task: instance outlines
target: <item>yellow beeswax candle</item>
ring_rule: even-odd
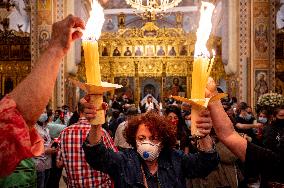
[[[99,58],[98,43],[95,41],[83,41],[83,47],[84,51],[85,63],[86,73],[87,83],[90,84],[98,86],[101,86],[101,76],[100,69]]]
[[[205,90],[207,83],[208,77],[209,77],[213,61],[210,61],[210,59],[206,57],[198,56],[200,57],[195,58],[193,66],[192,79],[191,99],[197,99],[201,100],[197,102],[198,104],[203,105],[205,101],[205,94]],[[197,106],[192,106],[191,119],[192,123],[191,128],[191,134],[197,136],[198,136],[196,125],[196,119],[198,116],[199,111],[200,113],[201,108]]]
[[[196,126],[196,120],[201,109],[201,108],[205,102],[205,90],[207,83],[208,78],[210,74],[214,60],[209,58],[210,55],[207,49],[206,45],[209,38],[212,27],[211,19],[212,17],[213,11],[215,7],[212,3],[206,2],[201,2],[199,27],[197,30],[197,40],[195,46],[195,51],[192,76],[192,81],[191,98],[197,100],[197,103],[201,106],[193,105],[192,107],[191,122],[192,120],[191,131],[192,135],[199,136]]]

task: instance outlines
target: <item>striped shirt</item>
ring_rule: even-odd
[[[96,170],[92,169],[86,161],[84,152],[82,146],[91,128],[91,126],[86,118],[80,118],[78,122],[64,129],[61,133],[59,137],[59,149],[57,157],[57,160],[62,160],[67,174],[68,182],[68,187],[86,187],[107,188],[111,187],[111,180],[108,175]],[[107,132],[102,128],[102,140],[106,147],[111,148],[115,151],[117,151],[116,147],[114,146],[113,141]]]

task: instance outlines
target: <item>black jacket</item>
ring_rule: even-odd
[[[144,187],[141,167],[143,167],[149,188],[151,188],[155,184],[152,178],[148,178],[149,172],[143,160],[137,152],[133,149],[128,149],[122,152],[116,153],[111,150],[106,148],[102,143],[94,146],[88,146],[88,141],[86,141],[83,146],[84,152],[85,150],[86,161],[95,169],[103,172],[109,174],[114,181],[115,188],[135,188]],[[208,153],[200,152],[196,154],[187,155],[180,151],[176,150],[163,150],[160,154],[158,160],[158,170],[157,175],[159,184],[161,188],[186,188],[186,178],[205,177],[219,164],[219,158],[217,153]]]

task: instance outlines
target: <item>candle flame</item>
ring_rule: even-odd
[[[206,46],[207,41],[209,38],[212,28],[211,18],[212,18],[213,11],[215,7],[212,3],[204,2],[203,1],[201,6],[200,13],[201,17],[200,15],[199,27],[197,31],[197,40],[195,46],[195,52],[194,57],[203,56],[210,57],[210,54]]]
[[[102,28],[105,20],[104,16],[104,12],[103,8],[98,1],[99,0],[93,0],[91,6],[92,8],[90,12],[90,17],[87,22],[85,31],[84,31],[82,39],[85,41],[88,40],[94,41],[95,40],[97,41],[99,38],[100,37]]]

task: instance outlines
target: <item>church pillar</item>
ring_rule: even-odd
[[[33,68],[36,64],[38,58],[40,54],[41,53],[45,50],[48,44],[49,40],[51,36],[52,24],[54,21],[54,6],[55,0],[50,0],[42,1],[32,0],[30,1],[31,7],[31,68]],[[54,110],[55,104],[54,100],[55,98],[55,94],[54,94],[56,90],[54,90],[51,100],[51,106]]]
[[[52,25],[55,22],[60,21],[70,14],[75,14],[75,4],[74,0],[52,0],[40,1],[32,0],[31,3],[31,43],[32,63],[32,67],[34,67],[40,53],[42,53],[46,48],[51,37]],[[66,86],[66,78],[69,73],[75,74],[77,70],[76,64],[75,62],[76,56],[80,55],[80,49],[78,53],[75,53],[76,49],[80,47],[80,44],[76,44],[76,48],[75,48],[73,44],[67,55],[60,63],[59,73],[58,74],[56,84],[51,99],[51,104],[52,110],[62,106],[67,103]],[[72,92],[72,97],[70,98],[74,98]],[[71,88],[75,90],[72,86]]]
[[[222,40],[225,41],[229,41],[222,44],[222,56],[223,62],[225,59],[224,66],[227,75],[232,75],[237,73],[238,64],[239,60],[239,53],[235,50],[237,49],[239,45],[239,40],[238,42],[239,36],[239,28],[235,25],[237,24],[239,20],[238,16],[239,12],[239,4],[237,1],[233,1],[223,0],[222,2],[222,6],[226,6],[223,8],[228,11],[225,12],[230,16],[222,18],[227,20],[223,22],[224,26],[222,28],[222,32],[225,34],[222,34]]]
[[[276,12],[275,7],[275,0],[254,0],[252,6],[252,10],[251,41],[251,55],[252,53],[251,62],[251,69],[250,73],[251,81],[251,88],[250,86],[251,94],[251,105],[255,105],[259,96],[270,91],[274,91],[275,79],[275,16]]]
[[[63,106],[65,103],[65,68],[66,70],[65,63],[68,57],[65,57],[60,63],[59,73],[58,73],[56,85],[56,106],[59,107]],[[64,12],[64,0],[57,0],[55,6],[56,8],[55,13],[56,17],[55,21],[59,21],[63,19],[65,17]]]
[[[240,29],[239,36],[239,58],[240,58],[238,66],[238,72],[237,83],[236,87],[240,88],[239,89],[238,94],[238,97],[240,103],[242,101],[247,102],[248,98],[248,87],[249,89],[248,80],[249,78],[247,73],[248,63],[250,60],[250,20],[251,10],[250,12],[251,7],[250,0],[240,0],[239,3],[239,31]]]

